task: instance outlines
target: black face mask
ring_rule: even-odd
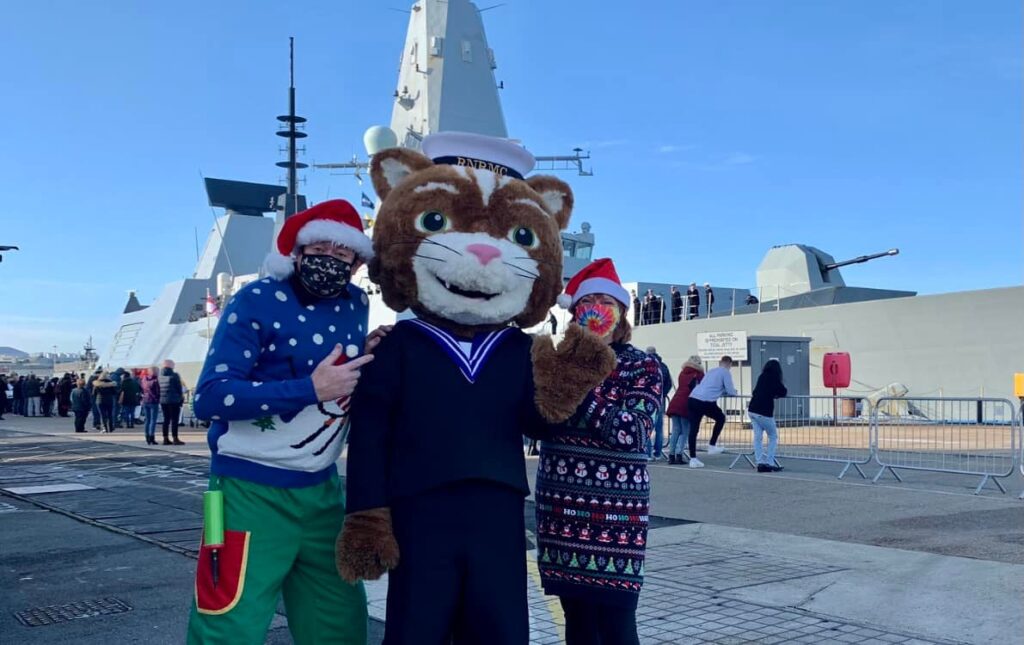
[[[329,255],[307,255],[303,254],[298,266],[298,277],[303,287],[313,296],[326,299],[339,297],[343,293],[351,278],[352,264]]]

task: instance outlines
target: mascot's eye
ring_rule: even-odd
[[[436,211],[423,212],[416,221],[416,227],[420,232],[435,233],[450,229],[449,219],[441,213]]]
[[[510,232],[509,239],[515,243],[525,248],[530,249],[539,247],[539,239],[533,230],[527,227],[517,227]]]

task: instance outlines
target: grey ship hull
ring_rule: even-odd
[[[832,394],[822,386],[821,367],[823,354],[840,350],[851,354],[854,380],[847,394],[863,395],[897,381],[910,388],[909,396],[990,397],[1013,399],[1013,374],[1024,369],[1024,337],[1019,333],[1024,314],[1024,286],[921,296],[914,296],[724,316],[638,327],[634,330],[633,344],[639,347],[655,346],[675,375],[686,358],[696,353],[698,332],[745,331],[750,336],[810,337],[811,394]],[[744,389],[748,394],[753,387],[748,366],[740,369]]]

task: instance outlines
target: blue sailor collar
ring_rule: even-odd
[[[460,340],[446,330],[420,319],[409,319],[405,322],[413,324],[438,344],[441,348],[455,363],[463,375],[471,384],[475,382],[485,363],[499,343],[513,329],[509,327],[487,333],[480,333],[473,338],[468,356],[464,351]]]

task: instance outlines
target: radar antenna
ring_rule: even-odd
[[[294,37],[289,37],[289,70],[290,74],[289,93],[289,114],[276,117],[286,127],[275,134],[288,140],[287,148],[288,160],[275,163],[277,166],[287,170],[286,184],[287,190],[284,197],[286,217],[304,209],[304,201],[298,193],[298,170],[307,168],[308,164],[297,161],[297,155],[300,150],[297,146],[297,140],[307,138],[307,133],[303,131],[307,119],[296,115],[296,108],[294,70]],[[306,152],[303,147],[301,151]]]

